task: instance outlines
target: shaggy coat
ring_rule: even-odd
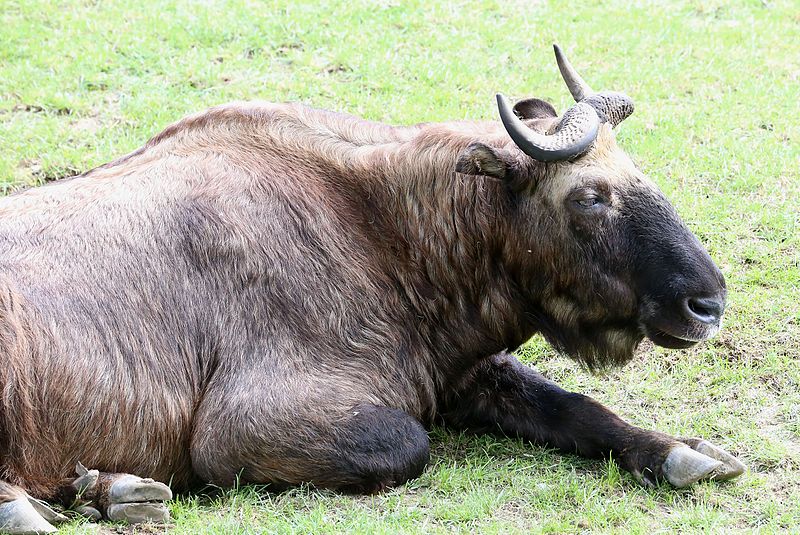
[[[724,288],[721,274],[660,193],[617,147],[606,124],[590,152],[574,161],[546,164],[524,157],[497,122],[470,122],[394,127],[295,105],[239,103],[215,108],[176,123],[131,154],[79,176],[0,199],[0,478],[41,498],[53,498],[72,477],[76,461],[108,473],[130,473],[170,482],[176,490],[207,482],[313,483],[348,490],[373,491],[418,475],[429,458],[425,428],[437,419],[459,428],[500,431],[592,456],[618,452],[629,470],[657,467],[676,440],[630,427],[587,397],[566,393],[502,353],[541,332],[558,348],[594,367],[624,363],[650,328],[649,317],[665,307],[663,295]],[[603,193],[612,210],[599,219],[575,211],[566,201],[587,188]],[[556,120],[547,112],[525,118],[531,127],[546,131]],[[689,324],[674,341],[694,341],[709,334]],[[672,272],[683,273],[678,291]],[[633,436],[643,444],[632,455]]]

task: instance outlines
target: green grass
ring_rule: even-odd
[[[175,531],[188,533],[327,532],[385,533],[408,532],[625,532],[638,533],[758,530],[766,533],[800,529],[800,208],[800,7],[793,1],[614,2],[461,1],[233,2],[74,2],[0,0],[0,183],[5,189],[73,174],[122,155],[185,114],[234,99],[294,100],[393,123],[495,117],[494,92],[545,97],[563,110],[570,97],[557,75],[550,44],[558,41],[593,87],[622,90],[634,97],[638,110],[619,130],[619,142],[665,191],[693,230],[699,235],[728,278],[730,304],[721,336],[694,349],[675,352],[645,347],[632,365],[603,377],[591,377],[536,339],[520,352],[524,359],[566,387],[594,396],[634,423],[674,434],[706,437],[735,453],[751,467],[749,473],[728,484],[703,483],[687,490],[642,488],[612,463],[559,455],[509,440],[434,432],[432,463],[421,478],[378,497],[349,497],[305,488],[277,495],[246,488],[211,497],[182,497],[172,504]],[[65,531],[90,532],[89,526],[74,524]]]

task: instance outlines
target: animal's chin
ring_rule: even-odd
[[[636,328],[628,328],[624,329],[612,329],[599,333],[595,332],[593,337],[581,340],[584,342],[570,347],[562,347],[569,356],[591,370],[597,372],[602,372],[621,367],[628,363],[633,358],[636,349],[644,337]]]

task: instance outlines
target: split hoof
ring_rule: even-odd
[[[23,496],[14,500],[0,504],[0,532],[17,535],[28,534],[40,534],[53,533],[57,531],[36,509],[27,497]]]
[[[702,479],[711,477],[711,474],[723,467],[723,463],[715,459],[697,451],[688,446],[681,445],[673,448],[668,455],[662,466],[662,472],[665,478],[674,486],[678,488],[686,487]]]
[[[141,503],[119,503],[110,505],[107,510],[107,519],[119,522],[126,522],[130,524],[146,523],[147,522],[163,524],[170,520],[170,515],[166,506],[162,503],[156,503],[145,502]]]
[[[702,440],[692,448],[702,454],[721,462],[723,464],[708,475],[708,479],[715,480],[728,480],[737,477],[746,471],[746,466],[734,456],[721,448],[709,442]]]
[[[110,504],[106,511],[106,517],[110,520],[133,524],[149,522],[162,524],[167,523],[170,519],[169,509],[162,503],[173,498],[172,491],[168,486],[160,482],[131,475],[126,475],[114,481],[108,492],[108,497]]]
[[[28,500],[38,514],[48,522],[52,524],[59,524],[67,522],[69,520],[67,517],[51,508],[46,502],[37,499],[27,495]]]
[[[108,495],[110,503],[151,502],[160,502],[172,499],[172,491],[166,484],[149,479],[145,479],[131,475],[127,475],[117,479],[111,486]]]
[[[79,506],[74,509],[74,511],[91,521],[98,522],[102,519],[102,515],[100,511],[94,507],[87,505],[83,506]]]

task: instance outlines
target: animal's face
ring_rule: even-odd
[[[593,366],[625,362],[644,335],[663,347],[684,348],[715,335],[719,328],[726,297],[724,278],[699,241],[686,227],[662,192],[636,168],[624,152],[618,148],[608,127],[603,127],[591,151],[574,161],[554,164],[532,189],[515,193],[523,197],[520,216],[534,223],[526,229],[530,248],[547,241],[539,261],[547,273],[540,304],[548,327],[545,332],[555,344]],[[532,277],[545,275],[541,272],[528,274]]]
[[[504,260],[518,276],[518,287],[529,290],[530,314],[545,336],[557,347],[592,367],[621,364],[630,359],[638,343],[646,336],[660,346],[683,349],[715,335],[719,329],[726,296],[724,278],[696,237],[688,230],[662,192],[636,168],[627,155],[617,146],[610,128],[603,125],[590,151],[575,160],[542,166],[517,152],[477,145],[465,151],[459,164],[460,172],[487,173],[507,181],[513,207]]]
[[[551,105],[537,99],[522,100],[512,108],[505,98],[498,94],[499,114],[513,143],[502,148],[475,143],[462,152],[455,169],[463,173],[491,175],[507,183],[513,211],[504,260],[510,267],[508,272],[517,274],[517,286],[528,292],[531,318],[552,344],[594,368],[629,361],[637,344],[646,336],[661,347],[686,348],[713,335],[719,330],[726,294],[724,278],[696,237],[688,230],[664,195],[642,174],[616,144],[611,129],[633,112],[633,102],[622,93],[591,91],[556,46],[556,57],[563,77],[577,103],[559,118]]]

